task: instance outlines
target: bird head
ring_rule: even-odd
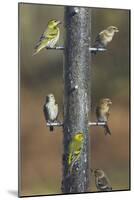
[[[83,133],[79,132],[80,133],[77,133],[74,137],[76,141],[82,142],[84,140],[84,136]]]
[[[107,32],[108,31],[111,33],[119,32],[118,28],[114,26],[110,26],[107,28]]]
[[[55,103],[55,98],[53,94],[48,94],[46,97],[46,102],[51,102]]]
[[[57,27],[58,24],[61,24],[61,22],[57,20],[53,19],[54,20],[50,20],[48,23],[48,27],[50,28],[54,28]]]
[[[95,169],[94,171],[94,175],[97,177],[103,177],[105,174],[103,170],[99,169]]]
[[[104,98],[100,100],[100,104],[103,105],[109,106],[112,105],[112,101],[108,98]]]

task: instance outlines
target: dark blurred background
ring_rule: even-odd
[[[35,56],[32,56],[34,47],[40,36],[45,29],[48,21],[51,19],[57,19],[62,21],[61,30],[61,34],[59,44],[63,44],[64,32],[64,6],[56,6],[32,4],[20,4],[19,6],[20,57],[21,97],[20,109],[21,107],[21,131],[20,135],[21,151],[21,189],[21,196],[29,195],[54,194],[61,193],[62,167],[63,141],[63,134],[61,128],[55,128],[54,132],[50,133],[46,125],[43,114],[42,108],[45,100],[45,96],[49,93],[54,93],[61,113],[59,117],[62,121],[63,101],[63,51],[43,50]],[[112,132],[111,136],[105,136],[103,128],[91,128],[91,156],[92,168],[102,168],[106,173],[111,181],[112,186],[114,190],[121,190],[129,188],[129,10],[104,9],[92,8],[92,43],[99,32],[110,25],[117,26],[120,31],[115,36],[112,43],[110,43],[106,52],[97,54],[96,56],[92,56],[92,114],[91,112],[92,121],[95,120],[95,107],[100,98],[106,97],[111,98],[113,103],[109,123]],[[92,177],[91,184],[91,191],[96,191],[94,183],[94,177]]]

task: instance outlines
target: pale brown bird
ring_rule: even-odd
[[[98,190],[103,191],[112,191],[112,187],[110,182],[104,171],[101,169],[97,169],[95,170],[94,171],[95,181],[96,187]]]
[[[110,43],[112,41],[113,37],[116,32],[119,32],[118,28],[114,26],[110,26],[104,30],[100,32],[96,38],[95,42],[93,46],[93,47],[98,48],[106,48],[109,42]],[[96,51],[97,53],[97,50]]]
[[[98,122],[106,122],[106,125],[104,126],[105,130],[105,135],[108,134],[112,135],[111,134],[111,132],[109,128],[107,123],[110,113],[110,107],[112,103],[112,101],[108,98],[103,98],[105,99],[101,99],[99,102],[98,106],[96,108],[96,115]]]
[[[43,110],[45,118],[47,122],[51,123],[56,121],[58,116],[58,104],[56,104],[56,102],[55,98],[53,94],[50,94],[46,96],[46,101],[43,107]],[[50,126],[50,131],[53,131],[54,127],[53,129],[53,126]]]

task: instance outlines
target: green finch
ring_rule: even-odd
[[[58,104],[56,104],[55,98],[53,94],[50,94],[46,96],[46,101],[43,108],[44,115],[46,119],[46,121],[50,123],[56,121],[56,120],[58,116]],[[50,126],[50,131],[53,131],[53,126]]]
[[[95,169],[97,170],[94,170],[95,181],[96,187],[98,190],[103,191],[112,191],[112,188],[110,182],[108,178],[104,172],[104,171],[100,169]]]
[[[80,132],[78,133],[73,136],[71,141],[69,145],[69,149],[68,164],[68,170],[69,176],[72,172],[73,167],[76,162],[80,157],[83,147],[84,140],[84,136],[83,133]]]
[[[96,38],[95,42],[93,46],[93,47],[98,48],[106,48],[109,42],[111,42],[115,33],[120,31],[118,29],[118,28],[114,26],[109,26],[108,28],[100,32]]]
[[[48,23],[47,27],[45,31],[41,36],[36,46],[35,45],[35,49],[33,55],[37,54],[39,52],[44,48],[50,47],[50,48],[54,47],[59,39],[60,34],[60,30],[58,26],[61,22],[56,20],[50,20]]]
[[[105,99],[101,99],[99,102],[98,106],[96,108],[96,115],[98,122],[106,122],[106,125],[104,126],[105,130],[105,135],[108,134],[112,135],[111,134],[111,132],[109,128],[107,123],[110,113],[110,107],[112,103],[112,101],[108,98],[103,98]]]

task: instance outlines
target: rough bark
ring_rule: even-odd
[[[66,29],[65,38],[65,46],[64,53],[65,51],[64,66],[64,125],[63,129],[64,133],[63,146],[64,144],[63,165],[62,193],[76,193],[87,192],[89,187],[90,177],[90,149],[90,131],[88,126],[88,122],[90,119],[89,113],[90,113],[91,96],[90,92],[91,76],[91,55],[89,51],[89,47],[91,47],[90,39],[91,33],[91,26],[90,28],[91,20],[90,18],[91,14],[89,8],[73,7],[65,7],[65,31]],[[67,175],[68,164],[67,160],[68,156],[68,149],[72,136],[81,131],[84,135],[84,147],[81,154],[78,164],[80,166],[76,166],[76,170],[74,170],[72,175],[69,178]]]

